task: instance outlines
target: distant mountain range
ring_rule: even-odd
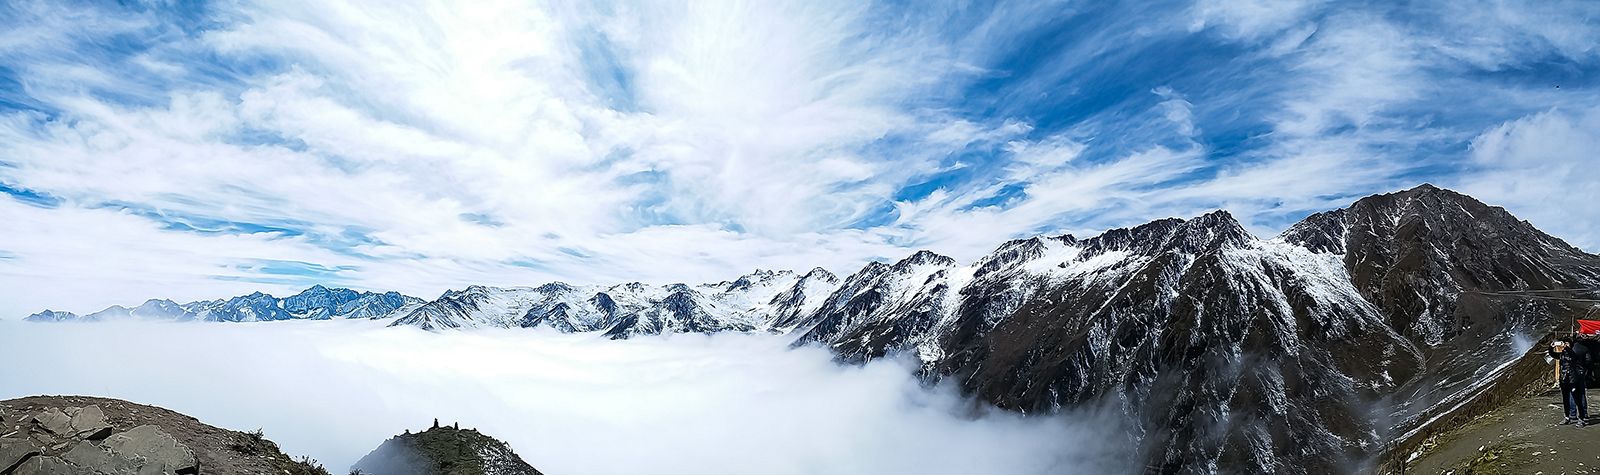
[[[48,309],[24,318],[33,322],[105,321],[134,319],[183,321],[250,322],[307,319],[392,319],[391,326],[409,325],[429,330],[486,327],[547,327],[566,332],[602,332],[614,338],[681,332],[711,333],[727,331],[760,331],[787,332],[818,308],[838,284],[838,277],[819,267],[801,275],[791,271],[759,270],[731,281],[695,285],[677,284],[653,286],[635,282],[610,286],[574,286],[557,282],[534,287],[503,287],[468,286],[465,290],[450,290],[431,302],[393,292],[375,293],[317,285],[291,297],[279,298],[260,292],[228,299],[177,303],[170,300],[151,299],[133,309],[117,306],[82,316]]]
[[[315,320],[341,318],[386,318],[423,305],[426,301],[394,292],[374,293],[316,285],[291,297],[279,298],[259,292],[223,300],[198,301],[181,304],[166,299],[151,299],[133,308],[115,305],[100,311],[81,316],[68,312],[48,310],[28,316],[24,320],[41,322],[141,320],[203,321],[216,322],[248,322],[305,319]]]
[[[1416,431],[1437,416],[1481,395],[1501,370],[1529,344],[1589,309],[1584,304],[1547,297],[1600,287],[1600,259],[1541,232],[1504,211],[1455,192],[1424,185],[1410,190],[1365,198],[1343,209],[1312,215],[1272,240],[1257,239],[1224,210],[1187,220],[1170,218],[1089,238],[1046,236],[1010,241],[969,265],[925,250],[893,263],[873,262],[842,280],[820,268],[804,273],[765,270],[716,284],[650,286],[636,283],[609,286],[469,287],[427,302],[393,293],[375,294],[317,287],[283,300],[262,294],[181,305],[155,300],[130,310],[117,307],[82,317],[48,310],[27,318],[35,321],[102,320],[116,317],[238,321],[308,318],[382,318],[426,329],[489,327],[547,327],[566,332],[601,332],[614,338],[677,332],[761,331],[793,335],[799,344],[825,345],[846,361],[865,361],[898,353],[914,355],[926,380],[952,379],[970,394],[999,406],[1025,412],[1049,412],[1086,405],[1110,405],[1132,421],[1131,439],[1151,472],[1335,473],[1369,471],[1388,442]],[[1545,298],[1518,297],[1539,290]]]
[[[391,325],[412,325],[427,329],[489,327],[547,327],[566,332],[602,332],[614,338],[682,332],[711,333],[726,331],[765,331],[786,332],[805,315],[813,313],[838,284],[838,277],[819,267],[804,274],[787,271],[759,270],[731,281],[695,285],[677,284],[656,286],[634,283],[606,286],[574,286],[558,282],[535,287],[504,288],[473,286],[461,291],[451,291],[398,317]]]

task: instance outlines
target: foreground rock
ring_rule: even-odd
[[[236,432],[204,424],[193,418],[169,410],[112,399],[71,396],[37,396],[0,401],[0,475],[65,474],[101,473],[115,475],[274,473],[292,475],[329,474],[309,459],[294,460],[280,452],[276,444],[255,433]]]
[[[463,430],[450,426],[439,426],[437,420],[432,428],[418,433],[407,432],[386,441],[358,462],[352,469],[352,474],[389,475],[539,475],[542,474],[524,461],[505,443],[472,429]]]

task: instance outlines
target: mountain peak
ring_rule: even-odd
[[[1237,225],[1237,221],[1226,209],[1217,209],[1190,220],[1190,223],[1198,222],[1212,224],[1224,224],[1231,223]]]
[[[554,293],[567,292],[575,290],[574,286],[558,281],[547,283],[536,288],[537,291],[544,293]]]
[[[831,281],[837,279],[836,275],[825,269],[819,266],[820,267],[815,267],[802,276],[802,279],[809,279],[820,278]]]
[[[1293,225],[1282,233],[1279,238],[1286,242],[1304,247],[1314,252],[1333,253],[1344,253],[1347,228],[1346,221],[1347,208],[1341,208],[1334,210],[1321,212],[1313,214]]]
[[[896,263],[894,267],[905,267],[917,265],[928,265],[951,266],[955,265],[954,259],[949,257],[938,254],[928,250],[919,250],[910,256]]]
[[[1391,199],[1398,198],[1410,200],[1422,199],[1431,200],[1426,203],[1470,203],[1476,206],[1487,206],[1471,196],[1446,188],[1439,187],[1429,183],[1424,183],[1412,188],[1389,193],[1372,195],[1358,200],[1354,206],[1363,201]]]
[[[987,255],[981,258],[975,265],[977,269],[974,275],[980,277],[1001,270],[1012,268],[1018,263],[1041,256],[1047,248],[1046,241],[1058,239],[1037,236],[1026,239],[1014,239],[1003,244]]]
[[[79,316],[72,312],[58,311],[46,309],[46,310],[36,313],[25,318],[24,321],[35,322],[56,322],[77,320]]]
[[[1255,239],[1229,212],[1219,209],[1184,222],[1179,226],[1174,237],[1181,246],[1200,246],[1197,248],[1187,248],[1191,250],[1223,245],[1241,245]]]
[[[457,298],[468,295],[482,295],[488,293],[491,288],[485,285],[473,284],[461,290],[447,289],[440,298],[443,299]]]

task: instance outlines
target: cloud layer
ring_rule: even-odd
[[[159,295],[187,301],[266,290],[282,293],[317,282],[430,296],[471,283],[502,284],[719,281],[758,267],[853,271],[869,259],[896,258],[922,247],[970,260],[1010,237],[1040,233],[1085,233],[1224,207],[1262,234],[1359,196],[1431,182],[1481,196],[1588,250],[1600,245],[1589,210],[1600,197],[1591,177],[1600,111],[1600,7],[1592,2],[1425,2],[1404,6],[1318,2],[1130,2],[1087,5],[1050,1],[938,6],[846,1],[556,2],[293,2],[84,5],[22,0],[0,10],[0,213],[0,314],[13,317],[48,307],[81,312]]]
[[[0,356],[28,359],[29,364],[0,366],[0,399],[37,394],[83,394],[116,397],[176,410],[236,431],[260,428],[292,455],[311,455],[338,474],[391,435],[425,428],[434,418],[476,428],[508,442],[526,460],[548,473],[768,473],[772,474],[975,473],[1116,473],[1130,444],[1118,443],[1117,417],[1087,412],[1044,418],[985,410],[945,388],[923,388],[901,364],[885,360],[858,367],[838,366],[822,348],[787,349],[785,339],[761,335],[683,336],[621,342],[535,331],[491,331],[436,334],[363,322],[284,322],[262,325],[108,324],[83,325],[0,322]]]

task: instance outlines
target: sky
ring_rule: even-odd
[[[1269,238],[1310,213],[1427,182],[1474,195],[1588,251],[1600,250],[1600,9],[1598,2],[1349,2],[1232,0],[1101,2],[648,1],[92,2],[18,0],[0,3],[0,302],[0,314],[11,319],[46,308],[82,312],[159,297],[185,301],[265,291],[283,296],[317,283],[424,296],[472,284],[501,285],[717,282],[761,268],[853,272],[871,260],[897,260],[920,248],[971,261],[1011,238],[1068,233],[1084,237],[1157,219],[1227,209],[1259,237]]]
[[[228,325],[117,322],[92,325],[43,325],[0,320],[0,351],[58,355],[25,365],[0,365],[0,399],[42,394],[94,394],[172,409],[216,426],[240,431],[261,430],[292,457],[309,456],[339,474],[390,436],[427,429],[434,420],[476,429],[508,443],[519,456],[543,472],[579,475],[631,473],[760,474],[1110,474],[1127,472],[1131,446],[1120,413],[1086,407],[1047,417],[980,408],[948,385],[925,389],[913,374],[914,363],[883,359],[859,366],[837,365],[826,348],[788,348],[789,339],[771,335],[682,335],[621,341],[586,335],[524,329],[434,333],[364,321],[307,321]],[[140,351],[127,351],[127,341],[143,342]]]

